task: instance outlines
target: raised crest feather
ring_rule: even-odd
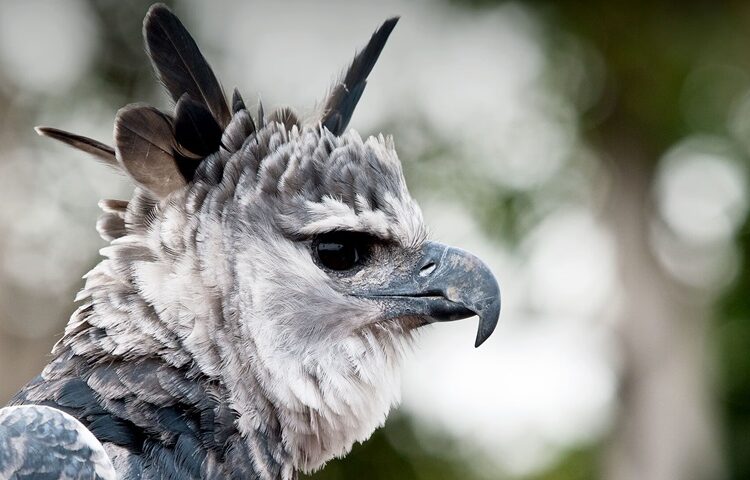
[[[233,92],[232,99],[232,109],[233,115],[240,111],[246,109],[244,101],[238,89],[236,87]]]
[[[92,155],[107,165],[123,170],[138,184],[160,199],[191,181],[203,159],[218,151],[237,151],[247,137],[265,128],[269,123],[280,122],[290,131],[295,125],[301,129],[303,125],[299,117],[289,108],[276,109],[267,116],[259,96],[255,120],[236,87],[229,104],[215,75],[193,39],[179,19],[164,4],[155,4],[149,10],[143,23],[145,45],[155,71],[175,102],[174,116],[165,114],[153,107],[134,104],[119,110],[115,122],[115,148],[95,140],[51,127],[37,127],[38,134],[55,139]],[[325,102],[320,124],[335,136],[343,134],[367,83],[367,79],[398,20],[395,16],[387,20],[374,32],[367,45],[357,53],[352,63],[332,89]]]
[[[164,4],[156,4],[149,9],[145,18],[143,29],[147,52],[160,79],[176,103],[186,93],[207,107],[220,127],[224,128],[230,122],[231,114],[222,89],[214,73],[191,36],[179,19]]]
[[[34,129],[39,135],[51,138],[66,144],[72,147],[85,152],[93,156],[105,164],[116,169],[121,169],[117,161],[114,148],[90,138],[75,134],[66,131],[51,127],[38,126]]]
[[[159,198],[163,198],[173,191],[185,185],[186,181],[179,169],[174,156],[175,141],[171,121],[166,115],[151,106],[133,104],[119,109],[115,121],[115,148],[118,161],[122,167],[137,183],[151,192]]]
[[[180,148],[181,154],[183,149],[193,154],[187,156],[201,159],[218,150],[220,145],[223,129],[218,125],[208,109],[202,104],[191,98],[186,92],[179,100],[175,108],[174,131],[176,141]]]
[[[365,88],[368,76],[371,72],[390,35],[398,21],[400,17],[394,17],[385,21],[382,26],[375,31],[366,47],[357,54],[341,80],[333,88],[325,104],[321,124],[336,136],[344,132],[350,120],[354,110]]]

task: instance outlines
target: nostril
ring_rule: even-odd
[[[424,266],[420,269],[419,274],[421,277],[425,277],[431,274],[436,269],[436,265],[435,262],[429,262]]]

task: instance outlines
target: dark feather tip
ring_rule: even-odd
[[[357,104],[365,88],[367,79],[379,57],[390,35],[398,22],[399,17],[394,17],[385,21],[373,34],[366,47],[356,55],[351,65],[347,70],[342,80],[333,88],[326,103],[323,117],[321,121],[322,125],[336,135],[340,135],[346,128]]]
[[[261,129],[265,127],[265,117],[264,108],[262,102],[262,101],[259,96],[258,102],[257,117],[258,130],[259,129]]]
[[[40,136],[48,137],[66,144],[72,147],[90,154],[110,167],[120,168],[117,161],[114,148],[90,138],[75,134],[66,131],[51,127],[38,126],[34,129]]]
[[[362,81],[365,81],[371,72],[381,53],[388,39],[400,18],[398,17],[392,17],[384,22],[373,34],[370,40],[364,49],[356,55],[354,60],[345,77],[344,82],[350,88]]]
[[[224,127],[229,123],[231,116],[223,91],[214,73],[192,37],[177,17],[164,4],[156,4],[150,8],[144,20],[143,30],[146,48],[155,70],[176,103],[185,92],[206,106],[220,126]]]
[[[232,99],[232,113],[236,113],[242,110],[245,110],[246,108],[244,101],[238,89],[236,87],[233,92]]]

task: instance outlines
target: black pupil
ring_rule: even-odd
[[[333,270],[349,270],[361,262],[366,252],[367,244],[366,240],[363,235],[351,232],[332,232],[320,236],[316,244],[316,252],[321,264],[326,267]]]

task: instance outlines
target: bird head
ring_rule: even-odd
[[[86,294],[94,297],[102,284],[113,284],[111,271],[127,271],[138,294],[156,313],[159,326],[175,336],[205,374],[219,378],[230,392],[241,431],[262,429],[263,412],[275,412],[286,447],[301,470],[313,470],[330,458],[346,453],[354,442],[366,440],[398,399],[398,363],[403,349],[418,328],[433,323],[479,316],[476,347],[486,340],[496,327],[500,308],[499,286],[487,266],[470,253],[429,240],[421,211],[409,193],[392,138],[380,135],[363,139],[347,126],[368,76],[397,20],[391,18],[380,27],[331,91],[313,122],[301,122],[289,108],[265,114],[261,105],[253,115],[236,89],[229,105],[216,78],[184,26],[165,6],[155,5],[143,22],[147,50],[162,82],[177,104],[171,114],[138,103],[119,110],[115,123],[115,147],[49,127],[38,131],[92,154],[129,175],[138,187],[131,202],[104,201],[105,213],[98,225],[101,234],[111,242],[110,264],[88,279]]]

